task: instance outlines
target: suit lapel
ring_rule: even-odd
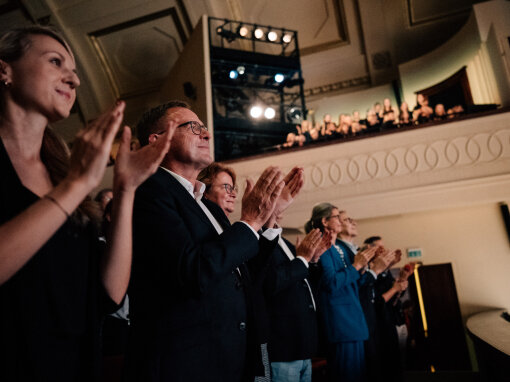
[[[202,201],[207,208],[218,222],[221,226],[224,230],[225,229],[231,226],[231,224],[224,212],[217,204],[211,201],[204,197],[203,196]]]
[[[204,212],[200,207],[197,202],[188,192],[183,185],[178,182],[174,177],[163,169],[159,168],[156,174],[158,176],[164,177],[167,181],[167,191],[171,193],[178,199],[183,203],[181,205],[187,208],[203,221],[207,223],[212,226],[212,224]]]

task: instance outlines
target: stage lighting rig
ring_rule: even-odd
[[[282,142],[288,133],[295,130],[295,124],[300,123],[306,116],[306,109],[297,34],[298,32],[278,27],[210,17],[208,26],[213,114],[214,147],[216,160],[225,160],[241,157],[263,151]]]

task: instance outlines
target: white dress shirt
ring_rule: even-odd
[[[197,203],[206,215],[218,233],[219,234],[223,233],[223,229],[216,219],[204,204],[201,200],[206,187],[205,184],[197,180],[196,179],[194,187],[190,181],[178,174],[161,166],[159,166],[170,174],[184,187]],[[283,231],[280,227],[276,229],[272,228],[264,231],[263,236],[267,239],[271,241]],[[259,239],[259,234],[247,223],[243,221],[239,221],[249,227],[255,236]]]

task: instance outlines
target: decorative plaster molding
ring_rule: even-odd
[[[397,133],[278,155],[277,163],[286,172],[296,164],[304,167],[306,181],[298,203],[290,208],[286,221],[302,223],[303,218],[309,214],[313,205],[323,201],[330,201],[355,210],[357,217],[373,217],[426,209],[444,208],[449,205],[483,203],[500,200],[505,194],[510,196],[510,112],[453,122]],[[240,186],[244,186],[247,176],[255,180],[262,169],[276,162],[274,157],[253,160],[234,164]],[[463,192],[468,186],[478,192]],[[399,200],[406,201],[399,205]]]

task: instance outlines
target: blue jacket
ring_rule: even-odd
[[[323,270],[323,274],[320,282],[319,293],[319,301],[321,314],[327,337],[329,342],[363,341],[368,339],[368,330],[363,311],[360,303],[358,289],[358,282],[360,278],[359,272],[352,266],[352,262],[348,253],[348,249],[341,241],[337,240],[335,244],[340,250],[340,254],[337,250],[334,245],[321,256],[320,260]]]

